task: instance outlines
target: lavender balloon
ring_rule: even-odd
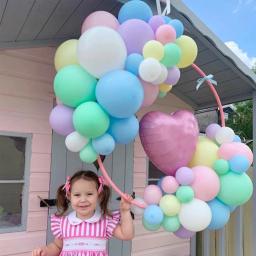
[[[63,105],[56,105],[52,110],[49,117],[49,121],[52,128],[58,134],[66,136],[67,135],[74,131],[74,129],[72,119],[73,113],[73,109]]]
[[[165,22],[163,18],[163,16],[159,15],[155,15],[153,16],[152,16],[150,20],[148,22],[154,32],[156,31],[158,27],[164,24],[165,24]]]
[[[179,81],[180,77],[180,72],[179,68],[175,67],[168,69],[168,75],[166,80],[165,83],[169,84],[174,85]]]
[[[186,229],[183,227],[179,228],[175,233],[174,231],[174,235],[178,236],[177,237],[185,239],[190,238],[195,235],[196,232],[191,231]]]
[[[154,33],[150,26],[145,21],[137,19],[130,19],[121,24],[118,29],[118,33],[120,34],[124,41],[127,49],[128,54],[133,53],[141,53],[143,48],[143,47],[147,41],[154,39]]]
[[[218,130],[222,128],[221,127],[220,125],[216,123],[211,123],[213,124],[208,125],[205,131],[207,137],[213,140],[215,140],[215,136]]]
[[[178,183],[182,185],[188,185],[192,183],[194,179],[194,173],[192,169],[187,167],[182,167],[178,169],[175,175],[175,177]]]

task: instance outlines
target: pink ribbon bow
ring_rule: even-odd
[[[63,191],[64,189],[66,193],[66,197],[67,197],[69,192],[70,192],[70,186],[71,188],[70,181],[71,177],[69,176],[67,176],[65,184],[63,187]]]

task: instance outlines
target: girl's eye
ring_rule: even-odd
[[[74,194],[74,196],[78,197],[79,196],[81,195],[79,194]]]
[[[88,195],[94,195],[92,193],[88,193]]]

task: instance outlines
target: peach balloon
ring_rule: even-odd
[[[210,168],[206,166],[197,166],[192,168],[192,169],[194,173],[194,180],[191,186],[193,188],[195,195],[195,197],[204,201],[209,201],[215,198],[217,195],[220,189],[220,181],[218,176],[213,169]]]
[[[162,192],[160,188],[156,185],[149,185],[145,188],[144,193],[144,197],[143,197],[145,202],[148,204],[158,204],[162,196]]]
[[[175,193],[177,189],[179,186],[178,182],[176,180],[173,176],[166,176],[162,179],[161,183],[161,187],[163,191],[170,194]]]
[[[115,16],[108,12],[104,11],[97,11],[92,13],[88,16],[87,16],[83,22],[82,26],[81,33],[83,33],[87,30],[93,27],[98,26],[102,26],[111,28],[115,30],[118,28],[119,24],[119,23]]]
[[[176,30],[171,26],[166,24],[164,25],[159,26],[157,30],[156,31],[155,35],[157,40],[163,44],[168,44],[166,43],[174,42],[176,39]]]
[[[157,98],[159,91],[159,87],[156,85],[146,82],[142,80],[140,80],[143,87],[144,93],[144,98],[142,103],[142,107],[147,107],[153,104],[154,102]]]

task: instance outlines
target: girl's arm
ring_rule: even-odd
[[[32,251],[32,256],[59,256],[60,253],[62,249],[63,245],[63,241],[60,239],[55,239],[54,242],[51,243],[44,247],[36,249]]]
[[[130,203],[133,199],[131,196],[127,195],[127,199],[121,199],[120,207],[120,211],[121,217],[120,224],[118,224],[113,233],[113,236],[118,239],[125,240],[129,240],[133,239],[134,235],[134,230],[133,219],[132,219],[130,211],[131,203]]]

